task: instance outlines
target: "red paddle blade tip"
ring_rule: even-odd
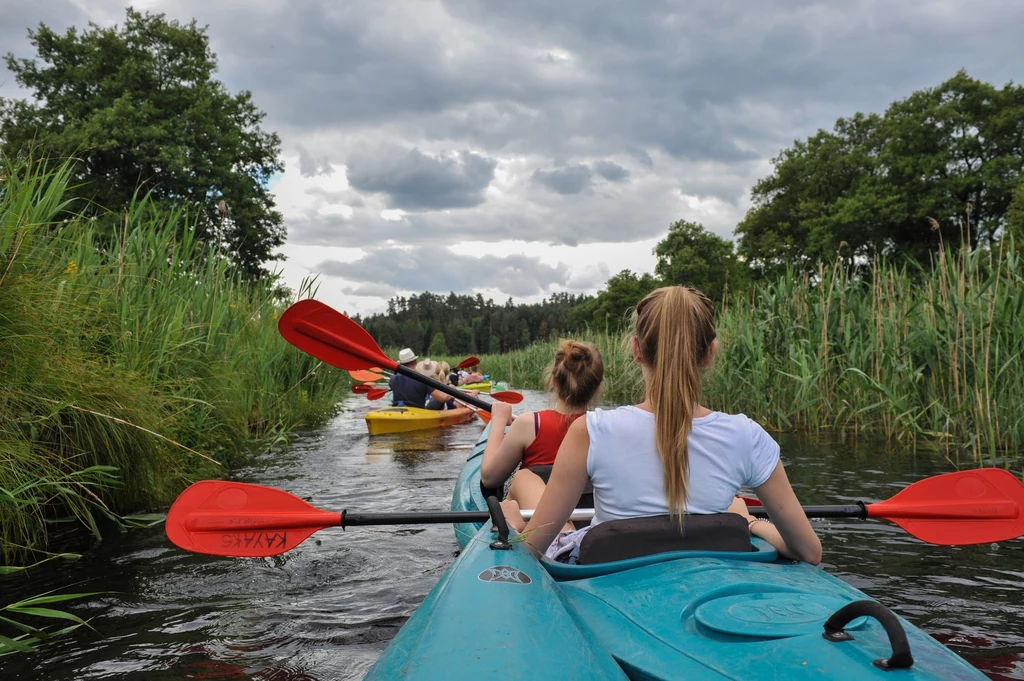
[[[998,542],[1024,536],[1024,483],[1005,469],[987,468],[956,472],[931,477],[914,483],[888,500],[867,506],[868,516],[888,519],[922,541],[940,545],[964,545]]]
[[[523,394],[513,391],[498,391],[500,392],[490,393],[490,397],[495,400],[510,404],[518,404],[522,402],[524,398]]]
[[[356,370],[354,371],[349,371],[350,376],[357,381],[369,383],[374,383],[387,378],[381,374],[377,374],[370,370]]]
[[[265,557],[281,554],[296,547],[318,529],[340,525],[341,514],[325,512],[284,491],[258,485],[225,481],[201,481],[187,488],[176,500],[168,513],[165,528],[167,536],[177,546],[190,552],[233,557]]]

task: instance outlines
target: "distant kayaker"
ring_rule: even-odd
[[[459,382],[460,385],[467,385],[484,382],[485,378],[484,376],[480,371],[478,366],[474,366],[468,368],[464,375],[460,373]]]
[[[392,396],[392,405],[426,408],[428,398],[432,398],[442,406],[434,407],[441,410],[448,397],[444,392],[432,389],[427,385],[396,372],[389,381],[389,386]],[[398,363],[412,369],[416,369],[418,356],[409,348],[404,348],[399,352]]]
[[[523,413],[511,421],[512,406],[498,401],[491,405],[492,425],[481,465],[481,484],[486,488],[500,488],[517,467],[508,495],[523,507],[534,508],[544,492],[546,474],[543,478],[530,468],[551,466],[570,425],[585,412],[598,393],[603,381],[603,358],[595,345],[563,339],[545,373],[547,386],[554,391],[557,401],[554,409]],[[501,426],[510,422],[508,434]]]
[[[646,398],[639,405],[592,411],[571,425],[559,451],[546,488],[529,523],[525,523],[514,500],[502,502],[507,518],[534,551],[552,557],[565,552],[572,563],[585,532],[604,521],[650,516],[736,512],[747,518],[751,534],[771,543],[783,556],[816,564],[821,561],[822,547],[794,492],[780,459],[780,447],[762,427],[746,416],[714,412],[701,405],[702,374],[717,352],[712,303],[702,293],[687,287],[675,286],[656,289],[637,304],[630,343],[632,358],[642,368]],[[560,534],[588,481],[593,485],[595,512],[591,527]],[[772,522],[751,518],[736,495],[742,486],[754,489]]]

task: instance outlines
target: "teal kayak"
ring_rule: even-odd
[[[780,561],[774,549],[755,537],[752,552],[678,551],[591,565],[568,565],[535,558],[514,536],[509,549],[491,548],[496,536],[488,526],[469,524],[455,526],[461,553],[369,672],[366,679],[661,679],[761,681],[771,679],[885,679],[889,681],[987,678],[956,654],[850,585],[809,564]],[[479,468],[487,433],[486,428],[456,481],[451,510],[486,510],[479,486]],[[824,636],[826,620],[842,608],[855,608],[855,616],[830,640]],[[903,655],[905,644],[914,658],[909,668],[883,670],[877,662]]]

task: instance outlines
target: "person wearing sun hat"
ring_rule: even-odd
[[[417,371],[442,383],[447,383],[447,371],[442,368],[442,365],[447,366],[447,363],[433,361],[429,357],[417,363],[416,368]],[[444,401],[438,401],[433,393],[426,403],[426,408],[433,410],[453,409],[457,407],[456,403],[454,399],[446,395]]]
[[[442,405],[448,400],[448,395],[438,390],[433,390],[427,385],[409,377],[396,373],[391,377],[389,384],[392,394],[392,405],[425,408],[429,397]],[[413,369],[417,368],[416,361],[419,357],[409,348],[404,348],[399,352],[398,363]]]

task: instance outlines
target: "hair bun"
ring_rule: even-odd
[[[592,360],[592,354],[590,348],[586,345],[582,343],[567,339],[561,341],[559,350],[556,354],[556,361],[565,365],[566,369],[572,372],[579,370],[582,366]]]
[[[567,404],[573,407],[586,407],[594,397],[599,389],[603,380],[604,365],[600,352],[594,345],[569,339],[561,339],[553,361],[546,371],[546,377],[550,384]]]

